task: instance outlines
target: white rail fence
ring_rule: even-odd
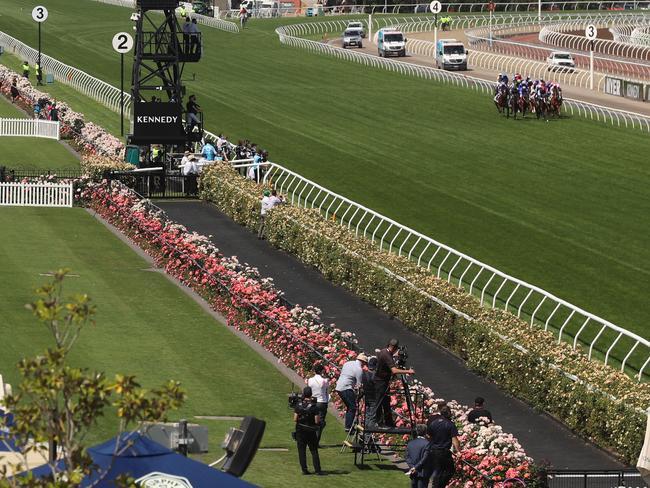
[[[607,364],[614,363],[629,374],[632,369],[638,380],[642,378],[650,359],[650,341],[561,299],[542,289],[511,276],[359,204],[275,163],[269,163],[262,181],[270,184],[282,193],[286,194],[290,203],[304,208],[317,209],[328,219],[334,219],[356,235],[368,238],[380,249],[408,258],[437,276],[475,295],[484,306],[508,310],[531,325],[553,332],[559,341],[569,342],[574,349],[580,345],[588,349],[587,356],[596,359],[595,350],[600,352],[599,358]],[[626,369],[635,353],[634,368]]]
[[[374,68],[384,69],[406,75],[432,80],[466,88],[470,88],[485,94],[493,94],[495,85],[491,82],[466,75],[436,69],[430,66],[425,66],[387,58],[382,58],[361,52],[344,49],[324,43],[298,37],[291,33],[300,29],[300,24],[283,26],[276,29],[280,42],[288,46],[297,47],[316,53],[332,56],[347,61],[359,63]],[[564,98],[564,112],[584,117],[597,121],[611,124],[620,127],[639,129],[650,133],[650,117],[640,114],[600,106],[581,101]]]
[[[120,90],[105,82],[87,73],[46,55],[42,55],[42,63],[44,71],[52,73],[55,79],[74,88],[89,97],[116,112],[120,112]],[[0,32],[0,44],[5,50],[25,60],[36,63],[38,56],[38,51],[32,48],[15,38],[3,32]],[[125,93],[125,112],[129,112],[131,96]]]
[[[609,30],[612,34],[614,41],[618,42],[644,46],[650,46],[650,25],[629,24],[625,25],[619,25],[611,27]]]
[[[538,12],[540,5],[543,12],[556,11],[599,10],[620,9],[624,5],[628,9],[636,10],[650,6],[650,2],[646,1],[636,2],[622,2],[578,0],[579,1],[540,2],[495,2],[495,11],[500,12]],[[383,4],[322,7],[317,10],[317,15],[331,16],[336,15],[383,14],[394,14],[429,13],[429,3],[420,3],[418,4],[409,4],[389,5]],[[488,12],[488,2],[470,2],[466,3],[450,2],[442,4],[442,12],[465,13]],[[252,14],[256,16],[298,16],[306,14],[307,8],[288,8],[282,7],[278,9],[259,9]],[[229,17],[238,17],[239,10],[233,9],[226,11],[225,15]]]
[[[10,119],[0,118],[0,136],[20,136],[44,138],[60,140],[60,127],[59,122],[30,119]]]
[[[28,183],[2,182],[0,185],[0,206],[24,206],[47,207],[73,207],[73,185],[71,182],[65,183],[48,183],[44,182]]]
[[[589,51],[591,42],[583,35],[577,35],[571,32],[580,31],[586,27],[587,23],[582,21],[571,21],[544,26],[539,33],[539,40],[547,44],[553,45],[564,48],[582,51]],[[650,46],[639,45],[600,38],[593,41],[594,51],[610,56],[617,57],[631,58],[635,60],[646,61],[650,61]],[[595,23],[596,27],[605,29],[611,27],[609,23],[603,21]]]
[[[191,17],[196,18],[198,23],[214,28],[230,32],[239,32],[240,30],[239,25],[233,22],[223,20],[218,18],[206,16],[194,13],[190,13]],[[93,0],[95,2],[124,7],[132,8],[132,9],[136,8],[135,0]]]

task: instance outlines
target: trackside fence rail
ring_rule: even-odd
[[[89,74],[46,55],[42,55],[42,63],[44,71],[53,73],[55,79],[78,90],[83,94],[116,112],[120,112],[120,90],[105,82],[94,77]],[[0,45],[7,51],[14,54],[22,59],[35,63],[38,58],[38,51],[32,48],[15,38],[3,32],[0,32]],[[125,93],[125,112],[129,112],[131,101],[130,94]]]
[[[374,68],[383,69],[407,75],[472,89],[486,95],[494,93],[494,83],[486,80],[434,68],[387,58],[382,58],[361,52],[349,50],[312,40],[298,37],[297,33],[310,29],[304,26],[318,23],[301,24],[278,27],[276,31],[281,43],[293,47],[302,48],[314,53],[328,55],[347,61],[354,62]],[[638,129],[650,133],[650,116],[610,108],[568,98],[564,98],[563,108],[565,113],[581,116],[593,120],[621,127]],[[325,24],[331,24],[330,20]]]
[[[6,119],[0,118],[0,136],[21,136],[36,137],[60,140],[59,122],[48,121],[44,120],[24,119]]]
[[[558,341],[567,341],[574,349],[580,346],[586,348],[589,359],[601,359],[607,364],[620,366],[621,370],[634,375],[641,381],[650,359],[650,341],[567,302],[540,288],[509,275],[330,190],[276,163],[269,163],[263,171],[262,182],[270,184],[280,192],[286,194],[289,203],[300,207],[319,210],[326,218],[334,220],[359,236],[367,237],[379,249],[410,259],[419,266],[476,296],[483,306],[507,310],[529,323],[531,327],[540,327],[555,334]],[[630,367],[634,356],[634,366]]]
[[[72,207],[73,203],[73,186],[72,182],[64,183],[51,183],[47,182],[27,183],[0,182],[0,206],[24,206],[47,207]]]
[[[570,21],[544,26],[539,33],[539,40],[547,44],[573,50],[590,51],[590,41],[583,36],[573,33],[586,27],[587,23],[583,21]],[[610,56],[628,58],[641,61],[650,61],[650,46],[632,44],[613,40],[599,38],[594,41],[594,51]],[[607,23],[605,19],[595,23],[596,27],[602,28],[606,28],[610,27],[611,23]]]

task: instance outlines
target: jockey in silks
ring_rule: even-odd
[[[505,73],[501,73],[498,77],[498,82],[495,88],[495,94],[494,99],[495,103],[498,102],[498,98],[501,91],[506,91],[507,93],[508,87],[508,77]]]
[[[522,83],[522,81],[523,79],[521,74],[517,73],[514,75],[513,82],[516,86],[517,86]]]

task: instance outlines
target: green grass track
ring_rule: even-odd
[[[620,129],[576,117],[547,123],[530,120],[516,122],[497,116],[489,96],[348,63],[279,45],[274,29],[279,21],[253,21],[238,35],[202,27],[205,43],[203,62],[185,67],[188,93],[195,93],[206,114],[207,127],[213,132],[224,131],[233,139],[247,136],[270,151],[271,158],[334,190],[499,269],[545,289],[589,311],[646,336],[650,302],[646,299],[650,283],[650,199],[647,192],[650,180],[647,158],[650,136],[639,131]],[[128,9],[103,5],[87,0],[71,6],[66,0],[49,0],[50,17],[44,29],[44,52],[118,86],[119,64],[110,42],[115,32],[132,29]],[[34,46],[37,33],[28,11],[9,0],[0,0],[0,29]]]

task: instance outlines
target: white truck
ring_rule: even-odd
[[[378,53],[380,57],[387,57],[393,55],[404,57],[406,54],[406,39],[401,31],[392,28],[378,30],[377,38]]]
[[[467,70],[467,51],[463,43],[453,39],[442,39],[438,41],[436,49],[436,67],[448,70]]]

